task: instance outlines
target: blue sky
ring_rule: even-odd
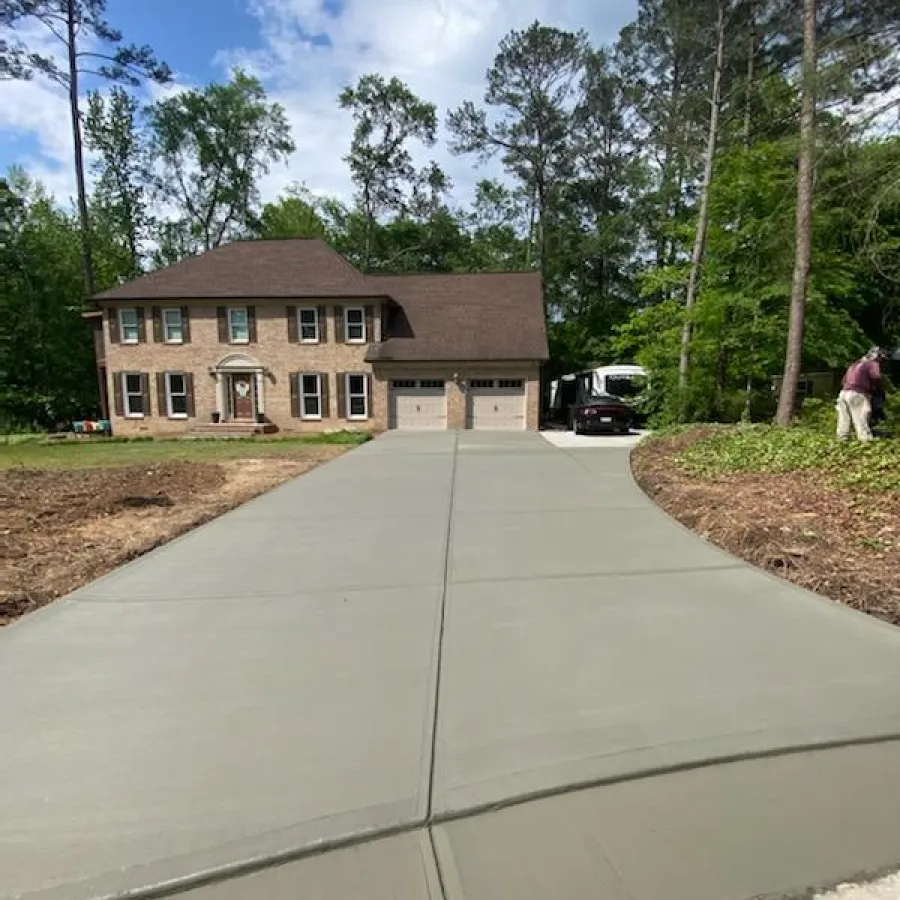
[[[442,114],[465,99],[480,99],[484,75],[501,37],[512,28],[523,28],[535,19],[564,28],[584,28],[596,43],[610,42],[635,13],[636,0],[108,0],[108,19],[132,42],[150,44],[176,73],[175,90],[225,78],[230,66],[241,65],[261,78],[271,98],[285,106],[298,148],[289,163],[274,170],[261,186],[268,199],[293,182],[304,182],[317,192],[350,197],[351,189],[343,156],[346,152],[353,123],[336,105],[339,90],[365,73],[375,71],[402,78],[423,98],[436,103]],[[0,86],[0,170],[18,162],[35,174],[62,200],[72,196],[71,148],[65,100],[51,85],[2,82]],[[471,160],[452,158],[442,146],[430,152],[449,171],[461,200],[481,174]]]

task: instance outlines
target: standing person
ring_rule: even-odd
[[[864,357],[849,366],[842,381],[842,388],[837,401],[838,420],[837,425],[837,437],[841,440],[848,440],[852,426],[861,442],[870,442],[873,438],[869,420],[872,410],[872,394],[882,389],[882,376],[880,362],[886,357],[880,347],[873,347]]]

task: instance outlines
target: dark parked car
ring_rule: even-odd
[[[619,398],[609,394],[592,395],[571,408],[571,426],[576,434],[599,433],[612,433],[627,434],[631,428],[635,413],[631,406]]]

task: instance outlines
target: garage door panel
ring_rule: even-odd
[[[526,426],[525,401],[525,384],[523,380],[515,379],[473,379],[467,394],[467,428],[478,430],[524,430]]]
[[[412,430],[445,430],[447,425],[447,409],[446,392],[444,382],[439,380],[396,380],[391,383],[390,394],[390,427],[395,429]]]

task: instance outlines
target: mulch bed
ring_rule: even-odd
[[[863,494],[826,487],[823,477],[813,471],[783,475],[737,474],[705,479],[686,474],[677,455],[705,433],[700,429],[674,437],[653,441],[636,448],[631,463],[639,484],[664,510],[714,544],[747,561],[803,587],[900,626],[900,494]]]

